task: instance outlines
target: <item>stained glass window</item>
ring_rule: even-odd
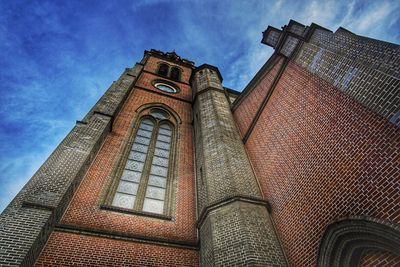
[[[116,187],[111,206],[122,208],[159,214],[166,214],[166,208],[168,180],[170,175],[170,159],[173,137],[173,126],[164,120],[170,117],[168,113],[160,109],[153,109],[150,113],[154,118],[154,120],[147,118],[142,120],[139,125],[137,132],[127,158],[120,178]]]
[[[123,208],[133,209],[136,198],[139,185],[141,178],[151,139],[152,133],[154,129],[154,123],[148,119],[144,119],[141,123],[127,160],[120,180],[113,200],[112,205]]]
[[[143,206],[143,211],[158,213],[162,214],[165,200],[168,171],[170,153],[172,130],[170,126],[166,124],[162,124],[164,125],[160,125],[159,131],[157,135],[154,152],[154,155],[152,159],[150,174]]]

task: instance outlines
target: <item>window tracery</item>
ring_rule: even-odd
[[[169,112],[163,109],[157,108],[151,108],[142,115],[128,153],[125,156],[122,169],[111,193],[111,206],[117,208],[164,215],[168,213],[170,198],[170,186],[172,177],[173,160],[172,153],[175,145],[176,127],[171,120],[172,118]]]

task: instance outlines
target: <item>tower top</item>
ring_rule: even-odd
[[[194,68],[195,63],[192,61],[185,59],[181,58],[174,50],[170,52],[163,52],[159,50],[153,49],[149,50],[151,51],[145,50],[144,55],[144,56],[149,55],[157,57],[170,61],[186,65],[192,68]]]
[[[190,85],[192,83],[195,73],[204,69],[209,69],[215,71],[221,83],[223,80],[222,76],[218,68],[214,66],[207,64],[203,64],[200,66],[195,68],[192,73],[189,81]]]

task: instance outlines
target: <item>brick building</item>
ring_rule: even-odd
[[[315,266],[400,266],[400,59],[399,46],[356,35],[342,28],[334,32],[314,24],[308,26],[292,21],[280,30],[269,26],[264,33],[262,42],[274,48],[275,52],[241,93],[222,86],[222,77],[217,67],[206,64],[198,66],[173,52],[167,53],[155,50],[145,51],[143,59],[132,68],[127,68],[81,121],[77,124],[0,216],[0,266]]]

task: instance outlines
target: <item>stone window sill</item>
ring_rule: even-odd
[[[106,210],[118,212],[135,215],[149,217],[165,220],[172,220],[172,216],[168,216],[166,215],[153,213],[141,211],[136,211],[134,210],[117,207],[106,205],[101,205],[100,208]]]

